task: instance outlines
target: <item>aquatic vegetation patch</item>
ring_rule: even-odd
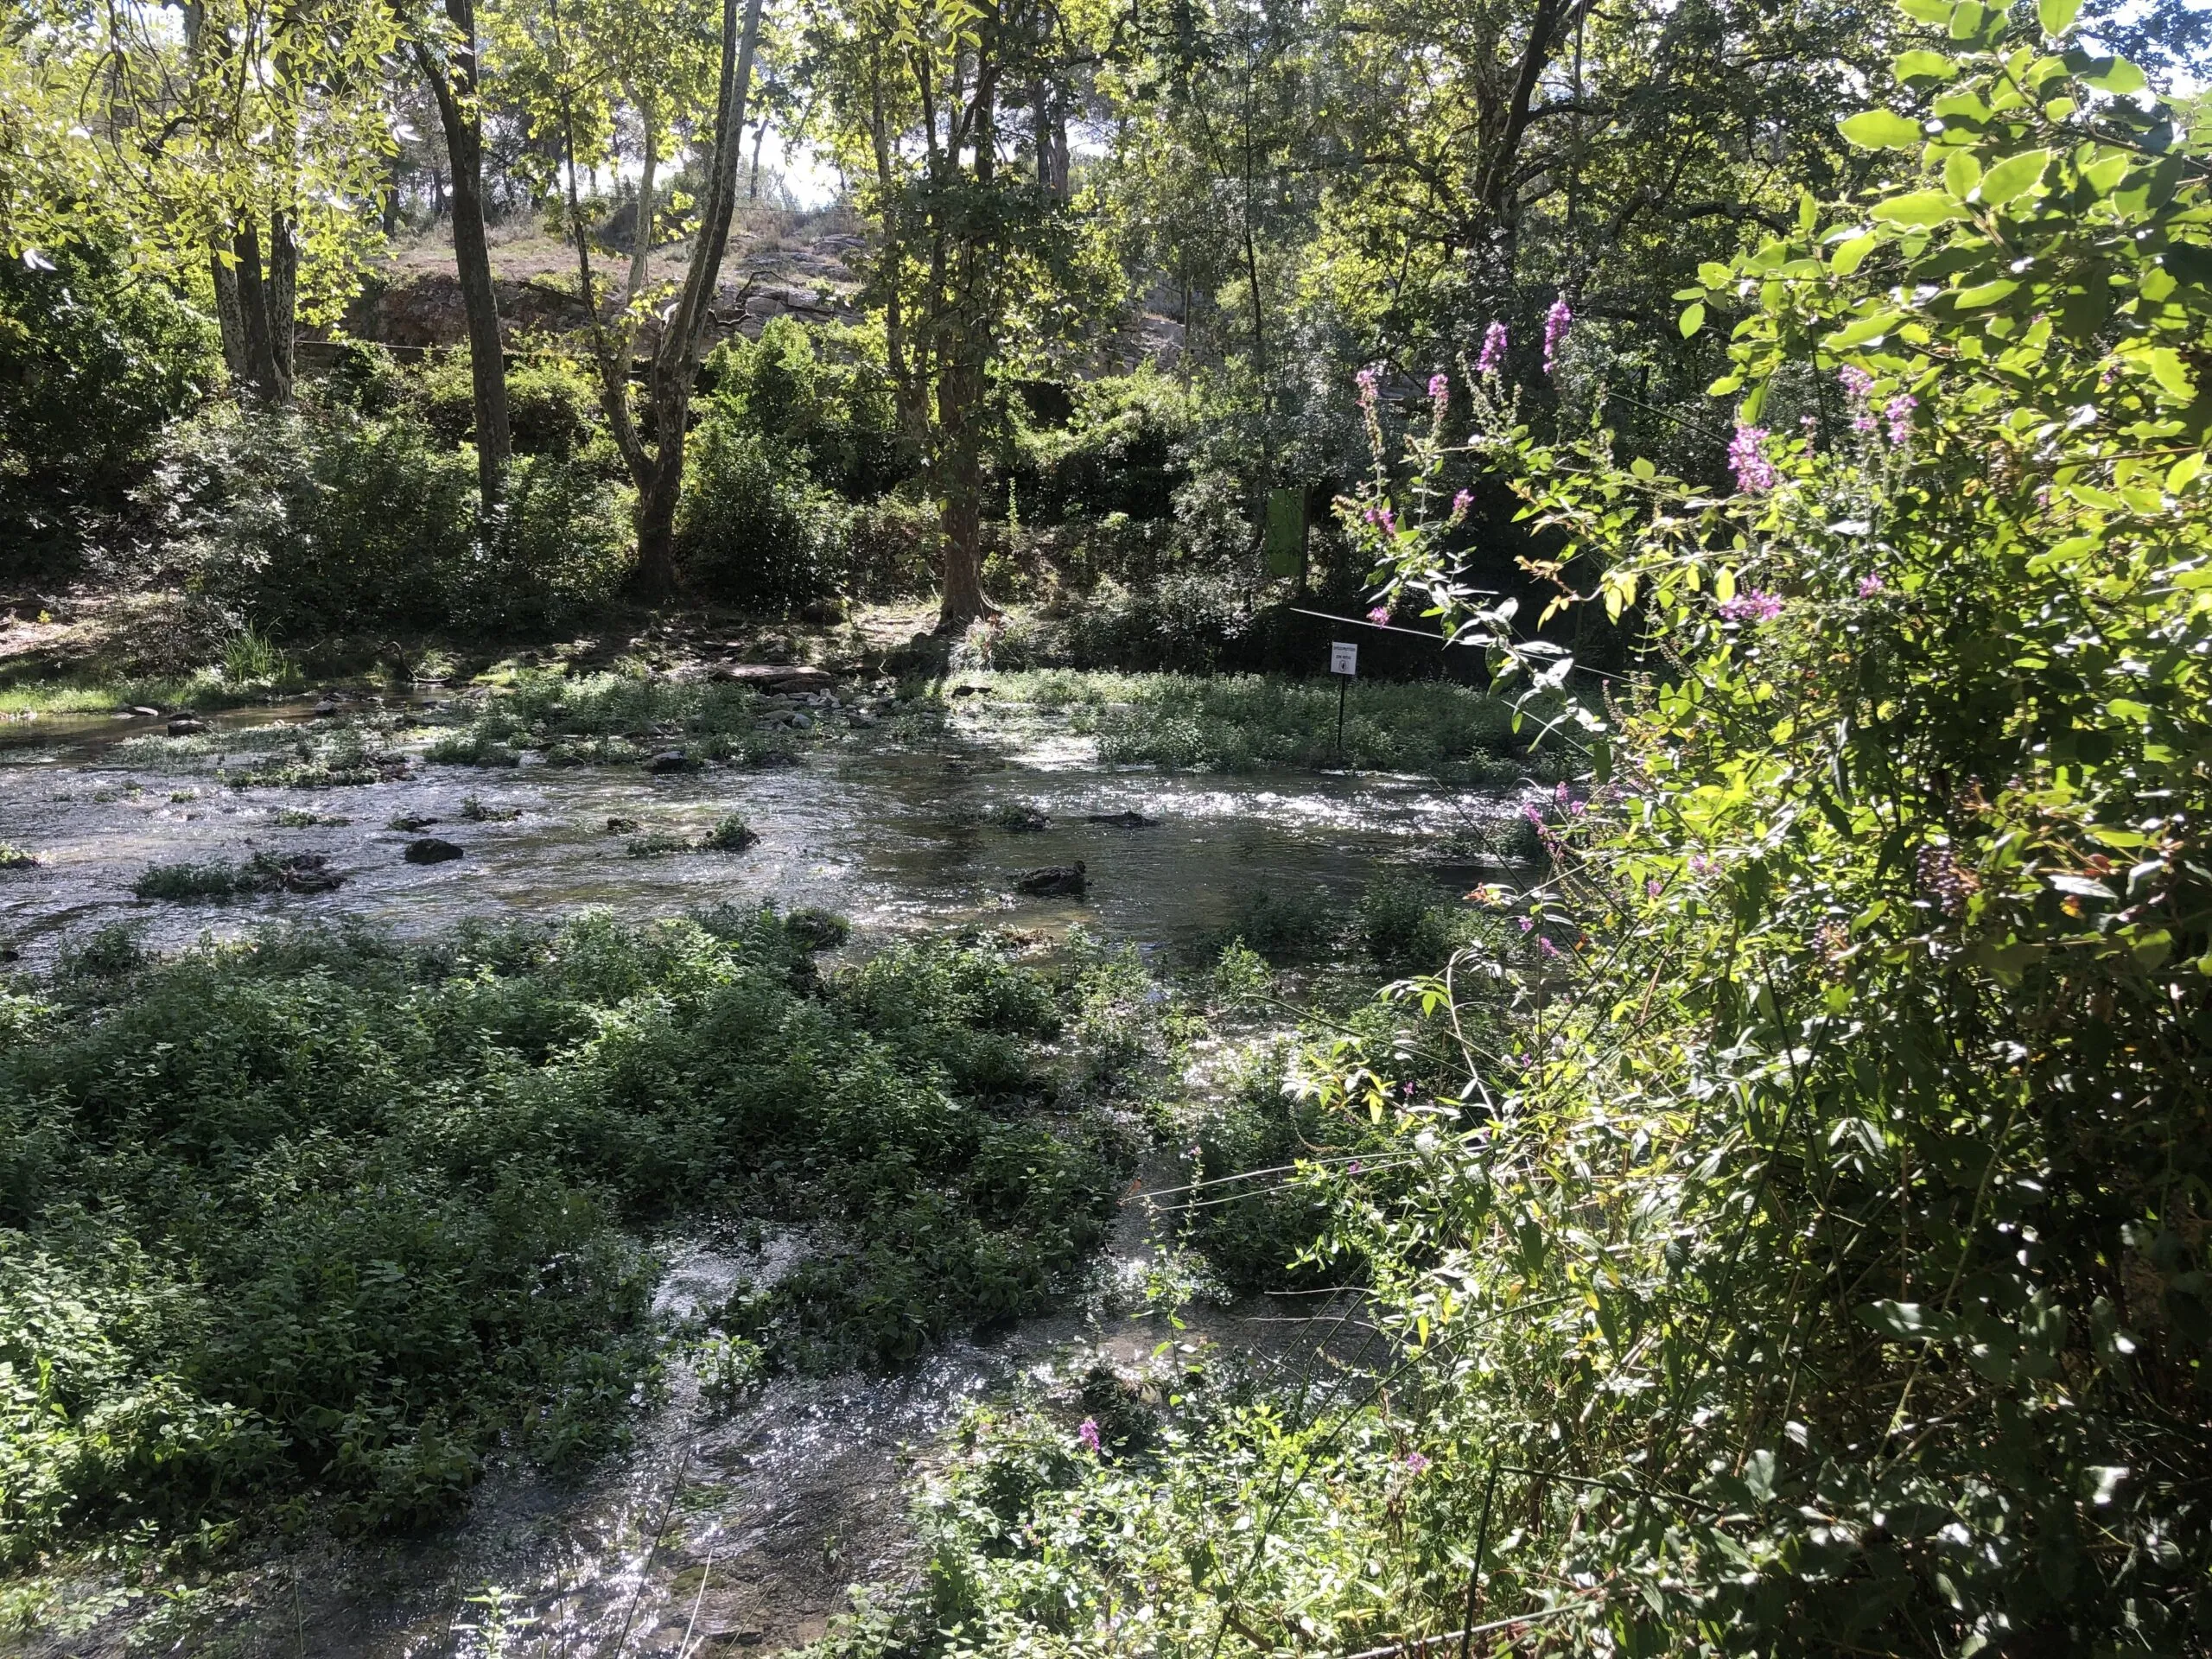
[[[1274,767],[1347,767],[1422,774],[1453,781],[1503,783],[1525,775],[1532,763],[1527,737],[1514,731],[1509,702],[1451,682],[1353,682],[1345,698],[1341,750],[1338,739],[1338,687],[1334,680],[1040,671],[992,676],[985,696],[963,700],[987,723],[1004,704],[1065,715],[1068,731],[1096,736],[1102,760],[1234,772]]]
[[[1096,972],[1025,970],[982,945],[912,942],[833,974],[814,969],[835,918],[726,908],[693,922],[464,928],[418,944],[351,929],[282,931],[156,963],[119,931],[10,1002],[0,1044],[0,1560],[120,1534],[177,1537],[301,1500],[343,1529],[414,1526],[448,1512],[499,1446],[556,1464],[613,1446],[665,1360],[649,1310],[656,1231],[709,1217],[768,1218],[820,1241],[816,1255],[772,1289],[743,1288],[717,1320],[728,1341],[709,1381],[733,1389],[765,1367],[896,1364],[941,1336],[1035,1313],[1074,1282],[1104,1229],[1130,1157],[1124,1084],[1153,1068],[1124,1046],[1113,1067],[1084,1067]]]
[[[133,895],[140,899],[185,902],[283,892],[313,893],[332,891],[341,884],[344,877],[328,868],[326,856],[310,852],[276,855],[261,851],[240,865],[185,862],[150,867],[132,882]]]
[[[678,682],[644,676],[612,673],[575,677],[525,672],[454,715],[460,723],[437,738],[426,753],[433,762],[486,766],[512,766],[524,749],[542,751],[548,765],[637,765],[676,752],[691,765],[709,760],[749,765],[773,764],[791,755],[797,734],[788,728],[763,724],[776,706],[742,684],[702,680]]]
[[[16,870],[38,867],[41,861],[37,854],[10,842],[0,840],[0,870]]]
[[[116,746],[115,755],[125,766],[155,771],[207,771],[233,788],[286,787],[314,789],[372,784],[404,777],[410,769],[407,757],[392,747],[397,725],[389,716],[377,715],[319,721],[311,725],[286,722],[135,736]]]

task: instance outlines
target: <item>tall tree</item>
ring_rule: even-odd
[[[938,501],[941,563],[940,629],[950,631],[997,613],[982,585],[985,445],[995,409],[994,381],[1023,353],[1041,354],[1094,323],[1107,296],[1109,274],[1067,196],[1055,124],[1077,67],[1094,57],[1104,19],[1039,0],[861,0],[841,12],[825,13],[817,30],[817,72],[830,82],[835,149],[878,234],[863,296],[881,315],[899,411]],[[1026,146],[1030,166],[1005,166],[1001,152]]]
[[[410,52],[436,103],[451,168],[452,238],[470,350],[473,407],[480,499],[487,512],[503,499],[511,449],[511,427],[497,294],[491,270],[484,203],[484,155],[480,48],[474,0],[442,0],[442,19],[425,18],[410,41]]]
[[[390,21],[376,0],[304,0],[278,10],[248,0],[180,0],[174,28],[164,8],[101,6],[90,0],[42,0],[9,43],[50,96],[69,85],[74,108],[67,142],[85,146],[102,197],[101,217],[125,224],[146,274],[203,275],[213,287],[227,365],[238,388],[264,401],[283,402],[292,394],[294,334],[299,317],[332,318],[341,308],[376,233],[372,205],[391,144],[378,94],[392,41]]]
[[[637,584],[649,598],[665,598],[677,588],[673,531],[683,486],[690,408],[734,216],[753,67],[761,29],[763,0],[722,0],[710,131],[704,146],[705,188],[698,202],[690,257],[671,304],[659,313],[641,421],[631,391],[632,355],[647,305],[657,160],[667,136],[696,102],[697,68],[683,50],[689,30],[680,4],[640,0],[602,0],[563,12],[549,3],[541,29],[531,31],[543,65],[543,88],[532,122],[558,133],[564,153],[568,221],[606,418],[636,486]],[[625,92],[642,128],[644,173],[628,272],[608,318],[608,290],[594,267],[590,229],[580,198],[579,171],[608,155],[614,127],[608,90]]]

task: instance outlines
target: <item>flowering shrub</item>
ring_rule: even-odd
[[[1523,924],[1408,994],[1387,1038],[1354,1030],[1307,1059],[1308,1100],[1389,1137],[1368,1173],[1308,1167],[1370,1290],[1362,1312],[1395,1340],[1370,1383],[1183,1408],[1162,1470],[1081,1480],[1029,1513],[1040,1543],[1003,1547],[1029,1600],[969,1604],[994,1650],[1231,1654],[1274,1649],[1673,1654],[2196,1652],[2212,1640],[2212,1526],[2206,1515],[2212,1205],[2212,532],[2205,438],[2212,422],[2212,198],[2190,111],[2144,98],[2134,67],[2065,45],[2069,0],[2041,0],[2037,22],[1968,0],[1905,0],[1942,32],[1897,60],[1898,105],[1842,124],[1853,142],[1917,152],[1874,200],[1826,211],[1807,198],[1790,232],[1700,271],[1682,327],[1728,322],[1738,489],[1685,483],[1599,439],[1551,446],[1493,418],[1482,435],[1566,554],[1538,568],[1560,596],[1640,624],[1664,671],[1587,715],[1588,791],[1533,823],[1552,855],[1540,887],[1491,896]],[[1389,563],[1386,591],[1424,591],[1451,626],[1484,629],[1537,701],[1565,698],[1573,664],[1514,641],[1454,583],[1433,537],[1384,518],[1380,476],[1346,515]],[[1766,405],[1817,380],[1844,395],[1795,431],[1760,430]]]

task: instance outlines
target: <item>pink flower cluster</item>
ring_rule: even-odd
[[[1908,394],[1902,394],[1890,400],[1884,411],[1885,435],[1892,446],[1903,446],[1910,435],[1910,418],[1913,411],[1917,406],[1917,399]]]
[[[1077,1432],[1077,1438],[1084,1449],[1095,1455],[1101,1451],[1101,1440],[1100,1432],[1095,1420],[1087,1417],[1079,1427]]]
[[[1358,370],[1355,377],[1357,401],[1363,409],[1372,409],[1376,403],[1379,389],[1379,370],[1372,365]]]
[[[1370,609],[1366,615],[1370,621],[1378,626],[1388,625],[1391,613],[1387,607],[1378,604]]]
[[[1774,487],[1779,477],[1764,447],[1769,435],[1767,429],[1738,423],[1728,452],[1729,464],[1735,475],[1738,490],[1745,493],[1759,493]]]
[[[1847,365],[1839,371],[1838,378],[1843,389],[1851,414],[1853,430],[1871,435],[1876,429],[1870,401],[1875,377],[1865,370],[1853,365]]]
[[[1543,368],[1548,374],[1554,372],[1557,359],[1557,349],[1573,321],[1573,313],[1563,293],[1557,297],[1547,314],[1544,323],[1543,350]]]
[[[1857,584],[1857,594],[1862,599],[1872,598],[1884,591],[1886,585],[1884,577],[1878,573],[1870,573],[1860,577]]]
[[[1440,419],[1446,411],[1449,397],[1449,380],[1445,373],[1439,372],[1432,376],[1427,385],[1428,397],[1437,416]]]
[[[1783,601],[1780,597],[1757,588],[1749,588],[1739,593],[1720,605],[1719,612],[1724,620],[1741,623],[1761,623],[1775,620],[1783,610]]]
[[[1486,375],[1502,369],[1509,347],[1508,330],[1503,323],[1494,320],[1489,323],[1476,365],[1477,373]]]

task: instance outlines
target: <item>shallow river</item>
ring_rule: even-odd
[[[468,917],[557,914],[591,906],[642,918],[728,902],[823,906],[868,927],[938,927],[963,922],[1053,929],[1080,922],[1119,940],[1181,941],[1217,931],[1250,896],[1324,889],[1343,900],[1386,864],[1503,807],[1501,798],[1402,779],[1301,773],[1230,778],[1097,766],[1084,739],[1033,736],[1004,748],[955,737],[918,749],[863,732],[817,743],[795,767],[650,775],[636,766],[490,769],[419,764],[399,781],[332,789],[232,789],[201,769],[124,765],[122,740],[159,723],[105,721],[0,728],[0,837],[37,854],[38,868],[0,874],[0,942],[39,967],[69,938],[118,921],[135,926],[145,945],[172,950],[208,931],[233,935],[267,920],[358,918],[418,933]],[[187,904],[135,900],[130,883],[152,864],[243,861],[256,852],[323,854],[346,880],[336,893]],[[693,836],[734,810],[761,836],[748,852],[632,857],[609,818],[636,820],[645,830]],[[1012,879],[1021,869],[1081,861],[1089,878],[1082,900],[1017,898]],[[401,855],[413,835],[385,827],[409,817],[429,820],[465,856],[441,865],[410,865]],[[1033,833],[1010,833],[995,816],[1019,804],[1040,808],[1050,825]],[[512,821],[466,821],[462,804],[472,796],[493,812],[520,811]],[[289,829],[275,821],[287,809],[349,822]],[[1130,829],[1086,821],[1132,810],[1158,823]],[[226,716],[235,729],[271,721],[267,710]]]
[[[863,931],[984,924],[1051,933],[1080,922],[1111,940],[1177,944],[1214,936],[1251,897],[1323,889],[1342,905],[1384,865],[1411,862],[1459,886],[1470,871],[1421,861],[1443,835],[1510,810],[1508,798],[1389,778],[1288,774],[1230,779],[1099,766],[1084,741],[1035,730],[999,743],[948,733],[917,745],[866,731],[820,740],[792,767],[650,776],[638,767],[481,770],[422,763],[397,781],[323,790],[229,788],[204,765],[126,763],[123,738],[162,729],[157,722],[99,720],[0,728],[0,838],[37,854],[37,868],[0,873],[0,943],[35,969],[98,927],[127,922],[148,946],[169,949],[279,919],[356,918],[412,933],[469,917],[551,916],[592,906],[643,918],[727,902],[823,906]],[[507,1653],[665,1655],[768,1651],[819,1635],[853,1583],[899,1577],[913,1565],[902,1491],[910,1465],[969,1402],[1033,1368],[1087,1350],[1133,1366],[1163,1343],[1224,1343],[1268,1363],[1306,1363],[1321,1336],[1265,1306],[1211,1311],[1173,1332],[1114,1290],[1141,1277],[1151,1250],[1147,1207],[1132,1202],[1084,1308],[1031,1323],[995,1344],[954,1343],[895,1378],[778,1379],[734,1415],[711,1420],[678,1388],[641,1426],[635,1449],[574,1485],[511,1471],[487,1478],[461,1522],[431,1537],[366,1548],[322,1544],[267,1554],[214,1584],[188,1617],[170,1616],[127,1592],[118,1582],[87,1583],[77,1630],[33,1643],[45,1655],[219,1649],[258,1655],[429,1656],[500,1650],[483,1625],[508,1618]],[[321,852],[346,879],[337,892],[191,904],[137,901],[130,883],[152,864],[243,861],[255,852]],[[774,1266],[728,1239],[677,1241],[660,1300],[672,1310]],[[761,836],[746,853],[632,857],[609,817],[688,837],[735,810]],[[1015,897],[1017,871],[1082,860],[1090,880],[1082,900]],[[404,862],[401,816],[433,819],[464,856],[429,867]],[[1025,804],[1045,813],[1048,828],[1016,834],[995,815]],[[301,708],[226,715],[232,731],[307,715]],[[274,821],[286,809],[348,822],[288,829]],[[1087,820],[1130,810],[1157,822],[1130,829]],[[470,821],[461,809],[471,796],[512,820]],[[1165,1162],[1146,1173],[1154,1186],[1176,1179]]]

